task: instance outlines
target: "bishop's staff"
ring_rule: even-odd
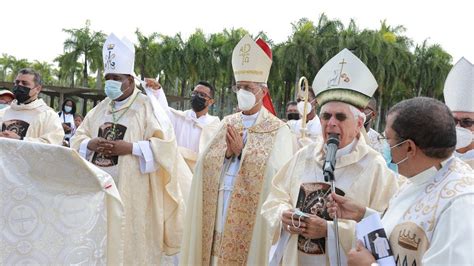
[[[308,92],[309,94],[309,88],[308,81],[306,77],[302,76],[299,80],[298,85],[298,97],[302,96],[304,101],[304,105],[302,117],[302,123],[301,128],[302,136],[300,137],[304,138],[306,137],[307,121],[306,122],[307,117],[308,109],[307,111],[308,106],[307,105],[309,97]],[[304,91],[302,88],[302,83],[304,83]]]
[[[336,161],[336,154],[339,144],[339,135],[334,133],[330,133],[327,141],[326,156],[325,161],[323,167],[323,174],[326,182],[331,182],[331,192],[335,194],[335,180],[334,173]],[[341,265],[340,252],[340,248],[338,228],[338,219],[336,214],[333,219],[335,230],[336,249],[337,257],[337,265],[339,266]]]

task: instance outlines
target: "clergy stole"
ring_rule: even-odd
[[[454,199],[458,197],[469,193],[474,185],[474,181],[471,176],[462,173],[467,172],[461,168],[468,168],[469,166],[457,159],[451,159],[436,175],[429,184],[427,184],[422,195],[419,196],[411,207],[405,212],[398,225],[394,227],[389,238],[396,262],[396,265],[405,265],[409,266],[422,265],[422,260],[424,253],[428,250],[439,216],[452,201]],[[399,193],[403,192],[405,187],[401,187]]]
[[[217,264],[238,264],[242,265],[246,264],[252,237],[253,227],[258,214],[257,210],[266,167],[278,129],[285,123],[273,116],[268,116],[265,120],[249,128],[247,134],[247,141],[243,150],[240,168],[236,177],[233,190],[227,212],[226,220],[223,231],[219,233],[215,230],[220,177],[223,170],[223,163],[227,147],[226,140],[227,127],[223,125],[210,145],[209,151],[205,156],[203,164],[203,192],[202,265],[210,265],[211,256],[217,258]],[[240,112],[226,117],[223,121],[225,125],[230,124],[234,126],[239,133],[244,131]]]

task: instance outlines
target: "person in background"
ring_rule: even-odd
[[[77,129],[81,125],[83,120],[83,116],[79,114],[75,114],[74,116],[74,120],[75,130],[73,133],[74,134]]]
[[[74,117],[76,110],[76,106],[75,102],[71,99],[67,99],[63,102],[61,110],[58,114],[62,123],[63,131],[64,129],[65,135],[63,145],[65,146],[69,146],[69,141],[76,129],[76,127],[74,121]]]
[[[217,130],[220,121],[219,117],[215,116],[209,114],[209,109],[214,102],[214,97],[215,89],[211,84],[205,81],[199,81],[194,88],[190,96],[191,109],[184,111],[177,110],[169,106],[163,89],[159,83],[152,79],[145,79],[146,85],[146,89],[151,89],[151,93],[156,98],[168,115],[173,125],[174,130],[179,150],[189,166],[191,171],[194,171],[194,167],[199,154],[206,146]]]
[[[297,102],[295,101],[289,101],[286,106],[286,121],[294,120],[298,120],[300,119],[300,115],[297,108]]]
[[[455,120],[456,126],[457,139],[455,155],[463,160],[467,163],[474,169],[474,65],[464,58],[461,58],[452,68],[446,79],[444,89],[444,94],[445,102],[452,112]]]
[[[61,145],[64,137],[64,132],[62,128],[60,120],[56,112],[48,106],[42,99],[38,98],[40,92],[43,84],[40,73],[30,68],[20,69],[14,81],[13,93],[15,97],[10,106],[0,113],[0,118],[1,128],[0,137],[37,142]]]
[[[297,104],[297,110],[301,118],[297,120],[289,120],[287,123],[292,131],[296,140],[296,145],[294,145],[294,153],[303,147],[312,143],[322,141],[321,123],[317,113],[317,104],[313,89],[310,86],[308,93],[308,100],[306,110],[306,129],[303,128],[303,121],[302,117],[304,111],[305,103],[303,99],[303,95],[298,95]],[[303,132],[305,136],[303,138]]]
[[[374,122],[377,116],[377,104],[376,100],[373,96],[369,102],[367,106],[364,110],[365,117],[364,127],[367,134],[368,141],[367,142],[370,146],[381,154],[383,154],[384,148],[383,148],[385,144],[386,140],[376,131],[372,128]]]
[[[0,88],[0,110],[5,108],[9,106],[14,99],[15,98],[13,93],[7,89],[2,88],[1,90]]]

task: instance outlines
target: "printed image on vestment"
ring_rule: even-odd
[[[3,122],[1,131],[7,131],[5,130],[11,131],[23,138],[26,136],[27,131],[29,127],[29,123],[26,122],[21,120],[11,120]]]
[[[331,192],[331,185],[324,183],[303,183],[300,188],[296,207],[305,213],[316,215],[326,220],[332,221],[328,213],[326,205],[328,197]],[[298,250],[308,254],[318,255],[325,254],[325,238],[315,239],[309,239],[299,234],[298,239]],[[345,193],[336,187],[336,194],[344,196]]]
[[[102,125],[99,129],[98,136],[110,141],[119,140],[123,140],[127,127],[119,124],[115,124],[108,122]],[[103,167],[108,167],[112,166],[117,165],[118,161],[118,156],[112,156],[97,152],[94,152],[92,159],[92,163],[98,166]]]

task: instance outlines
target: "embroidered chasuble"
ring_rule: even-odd
[[[392,248],[397,265],[474,265],[474,259],[474,217],[472,213],[474,206],[474,171],[465,163],[454,156],[442,163],[443,167],[439,170],[433,167],[411,178],[401,187],[399,192],[391,199],[389,206],[382,219],[382,223],[389,237],[389,241]]]
[[[123,223],[124,215],[122,202],[116,187],[110,175],[82,159],[75,151],[61,146],[41,143],[0,138],[0,208],[1,212],[0,249],[0,265],[121,265],[123,261]]]
[[[13,101],[10,107],[0,112],[0,117],[1,131],[9,130],[14,132],[27,141],[39,142],[43,143],[61,145],[64,137],[64,131],[57,113],[44,103],[43,99],[38,99],[30,103],[18,105],[16,100]]]
[[[262,208],[262,213],[269,225],[275,245],[270,259],[279,258],[277,262],[283,265],[296,265],[300,264],[319,265],[336,265],[336,259],[334,226],[328,215],[326,208],[327,197],[330,192],[330,184],[324,181],[322,169],[325,154],[322,143],[314,143],[301,149],[279,172],[274,179],[270,194]],[[336,154],[335,182],[336,186],[336,193],[353,199],[365,206],[371,206],[381,212],[387,207],[390,198],[398,190],[397,176],[387,168],[384,160],[379,153],[369,147],[366,143],[364,138],[360,137],[345,147],[338,150]],[[328,220],[328,228],[327,237],[320,239],[307,239],[302,236],[291,234],[281,229],[281,215],[283,211],[298,208],[304,212],[316,215]],[[355,222],[339,219],[339,235],[341,247],[341,260],[346,264],[346,255],[355,242]]]
[[[193,264],[204,265],[266,265],[271,241],[269,231],[260,214],[261,206],[268,193],[272,178],[282,165],[291,158],[292,151],[291,132],[283,122],[262,108],[256,118],[237,113],[224,118],[215,136],[199,158],[195,170],[186,219],[185,231],[181,255],[180,264],[185,265]],[[233,125],[238,131],[242,132],[245,145],[240,158],[225,159],[227,123]]]
[[[172,127],[165,127],[150,100],[136,88],[132,95],[119,104],[111,105],[111,101],[108,97],[89,112],[73,137],[71,143],[71,148],[77,150],[91,162],[105,171],[111,174],[117,184],[120,195],[123,201],[125,213],[124,232],[124,265],[142,265],[159,264],[163,254],[172,255],[179,252],[182,234],[182,226],[185,210],[184,196],[190,189],[184,184],[190,184],[191,174],[184,160],[178,152]],[[99,153],[95,153],[87,150],[87,142],[96,137],[101,137],[111,140],[123,140],[134,144],[134,150],[133,154],[118,156],[110,156]],[[139,147],[140,155],[135,154],[135,146]]]

